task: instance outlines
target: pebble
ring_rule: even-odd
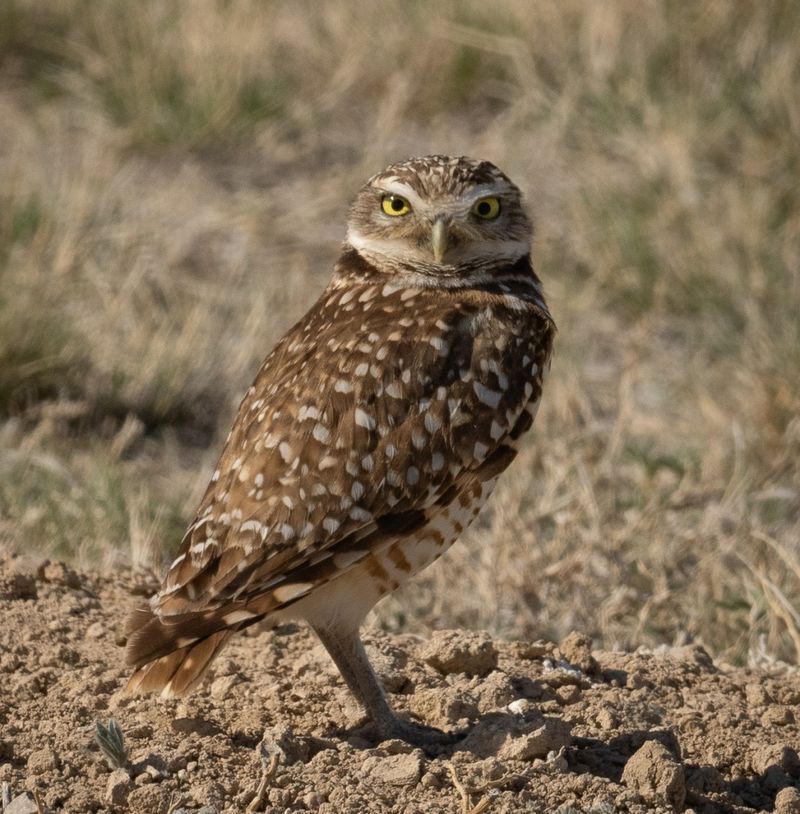
[[[774,809],[774,814],[800,814],[800,790],[793,787],[787,787],[778,792],[775,798]]]
[[[420,779],[422,768],[422,760],[418,753],[390,755],[386,757],[369,756],[362,764],[362,772],[368,775],[372,779],[390,786],[405,787],[416,786]]]
[[[39,808],[31,792],[23,792],[11,801],[11,803],[3,809],[4,814],[38,814]]]
[[[120,768],[113,771],[109,776],[106,787],[105,800],[107,804],[115,806],[124,806],[127,802],[128,796],[131,789],[131,779],[128,773],[125,769]]]
[[[622,773],[622,784],[640,793],[644,798],[654,802],[665,803],[678,810],[683,810],[686,792],[684,772],[682,765],[678,763],[668,749],[660,741],[648,740],[635,752],[627,762]]]
[[[420,655],[423,660],[443,674],[462,673],[483,676],[496,668],[498,655],[491,637],[485,632],[454,630],[434,631],[428,642],[421,647]]]

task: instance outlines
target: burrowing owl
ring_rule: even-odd
[[[530,259],[532,228],[517,187],[491,162],[435,155],[397,163],[371,178],[357,195],[349,213],[347,237],[330,283],[314,306],[275,346],[246,394],[203,499],[157,595],[129,619],[128,661],[136,667],[127,690],[179,695],[195,687],[230,635],[263,619],[301,618],[309,622],[382,737],[398,737],[421,744],[433,731],[395,717],[369,663],[357,631],[374,603],[442,555],[476,516],[534,420],[555,329]]]

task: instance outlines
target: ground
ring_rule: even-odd
[[[483,632],[435,631],[427,638],[373,632],[367,646],[395,707],[432,725],[468,733],[454,746],[432,757],[399,741],[376,743],[322,647],[300,626],[253,631],[234,640],[214,665],[204,686],[186,699],[125,698],[120,691],[129,672],[123,662],[121,630],[126,610],[152,588],[152,575],[127,570],[115,575],[82,574],[60,563],[7,558],[0,562],[0,779],[5,797],[25,811],[26,791],[36,794],[42,811],[231,812],[249,811],[262,784],[257,811],[382,812],[653,812],[800,812],[800,719],[800,680],[796,669],[776,664],[770,669],[725,668],[696,645],[625,652],[591,651],[589,638],[573,632],[560,643],[494,640]],[[93,737],[97,721],[106,726],[113,717],[124,731],[127,763],[113,773]]]

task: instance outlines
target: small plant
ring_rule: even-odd
[[[127,764],[128,760],[124,744],[124,736],[121,728],[116,720],[111,717],[107,727],[100,722],[96,722],[95,740],[112,769],[122,768]]]

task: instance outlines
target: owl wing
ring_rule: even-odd
[[[434,512],[454,499],[477,472],[502,471],[516,453],[508,442],[530,426],[528,406],[539,398],[542,371],[550,351],[551,323],[534,309],[507,309],[503,319],[481,296],[472,304],[443,292],[369,285],[328,290],[310,313],[286,335],[265,362],[241,407],[207,492],[157,595],[146,612],[180,631],[191,621],[194,640],[230,625],[243,626],[305,596],[317,586],[355,566],[369,552],[423,525]],[[132,662],[140,664],[168,652],[168,642],[139,635]]]

